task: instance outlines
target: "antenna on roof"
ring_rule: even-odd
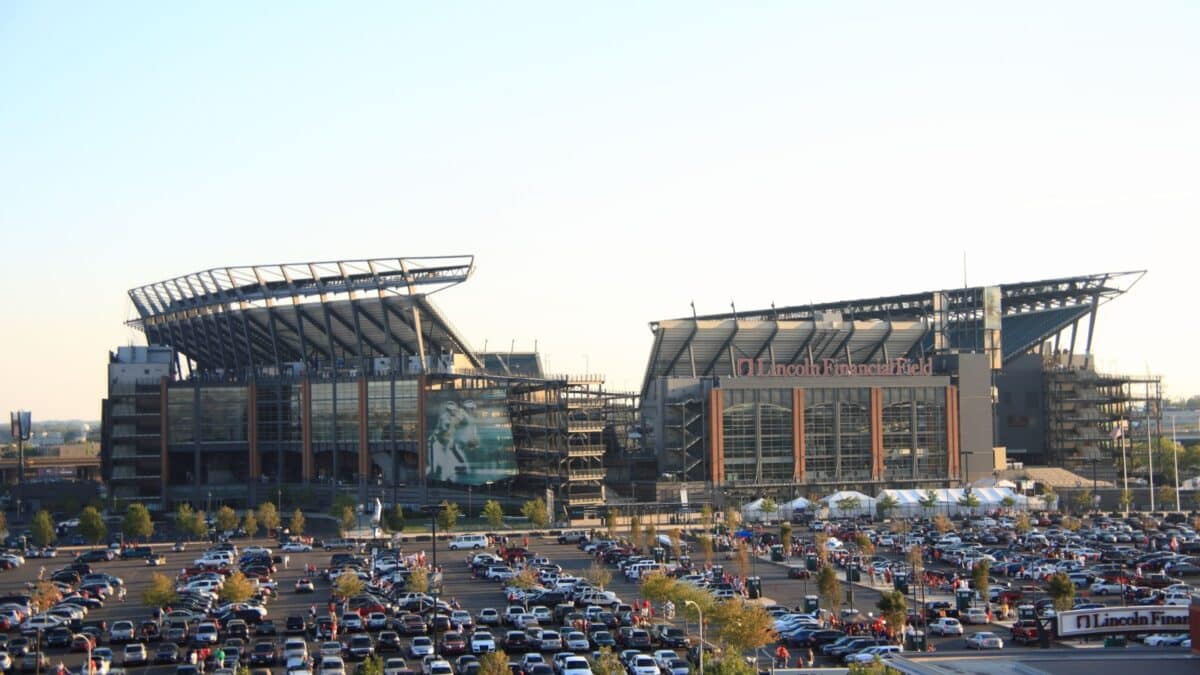
[[[737,319],[736,312],[736,308],[733,300],[731,298],[731,308],[734,320],[736,321]]]
[[[965,250],[963,252],[963,287],[968,289],[967,264],[967,254]]]
[[[692,311],[694,321],[697,317],[694,299],[689,303]]]

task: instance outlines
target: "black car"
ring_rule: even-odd
[[[152,549],[148,546],[137,546],[127,548],[121,551],[120,556],[121,560],[146,558],[152,557],[153,553]]]
[[[660,624],[656,626],[656,633],[655,637],[662,647],[670,649],[678,649],[690,647],[690,640],[684,631],[680,628],[664,624]]]
[[[72,634],[68,629],[61,627],[56,627],[43,634],[43,639],[47,648],[65,648],[70,646]]]
[[[277,633],[276,627],[273,621],[268,619],[263,621],[257,625],[254,632],[258,636],[275,636]]]
[[[75,558],[75,562],[84,563],[105,562],[111,560],[111,552],[104,549],[95,549],[81,553]]]
[[[531,648],[530,640],[527,634],[521,631],[510,631],[505,634],[503,650],[510,654],[529,651]]]
[[[345,650],[346,657],[351,660],[364,660],[374,655],[374,646],[372,640],[368,634],[358,634],[352,636]]]
[[[285,633],[290,635],[297,634],[301,634],[305,632],[307,628],[305,620],[302,616],[293,616],[295,615],[287,617],[285,625]]]
[[[611,633],[607,631],[595,631],[590,637],[594,647],[598,650],[602,648],[607,647],[614,650],[616,646],[616,641]]]
[[[276,659],[275,645],[269,641],[258,641],[254,646],[250,654],[249,661],[251,665],[259,665],[274,666]]]

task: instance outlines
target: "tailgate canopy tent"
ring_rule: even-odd
[[[876,498],[881,501],[885,495],[895,500],[897,505],[891,514],[906,516],[916,516],[935,513],[954,514],[973,512],[978,513],[1003,507],[1006,498],[1011,498],[1013,508],[1026,509],[1030,506],[1027,497],[1014,493],[1010,488],[972,488],[970,493],[978,499],[978,505],[972,509],[960,504],[967,492],[962,488],[943,488],[931,490],[910,489],[896,490],[882,490]],[[927,510],[921,503],[931,492],[936,500],[933,508]]]

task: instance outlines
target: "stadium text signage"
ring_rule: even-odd
[[[791,364],[772,364],[770,359],[738,358],[736,362],[736,375],[746,377],[851,377],[874,376],[929,376],[933,374],[932,359],[926,358],[921,360],[895,359],[881,363],[852,364],[839,362],[832,359],[824,359],[820,362]]]
[[[1100,609],[1080,610],[1062,612],[1057,615],[1059,636],[1065,636],[1134,632],[1184,631],[1189,629],[1189,606],[1162,606],[1160,607],[1116,607]]]

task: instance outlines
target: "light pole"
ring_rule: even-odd
[[[693,606],[696,610],[698,615],[699,631],[699,637],[700,643],[698,653],[698,669],[700,673],[704,672],[703,662],[705,645],[704,640],[704,628],[702,611],[699,605],[693,600],[685,600],[683,604]]]
[[[441,504],[428,504],[422,509],[430,514],[432,534],[432,571],[428,574],[429,584],[429,590],[433,600],[432,614],[433,618],[432,627],[434,650],[434,654],[439,654],[437,628],[439,584],[435,583],[437,573],[437,517],[442,509]]]
[[[473,503],[472,502],[472,487],[469,483],[467,486],[468,497],[468,501],[467,518],[471,517]]]

